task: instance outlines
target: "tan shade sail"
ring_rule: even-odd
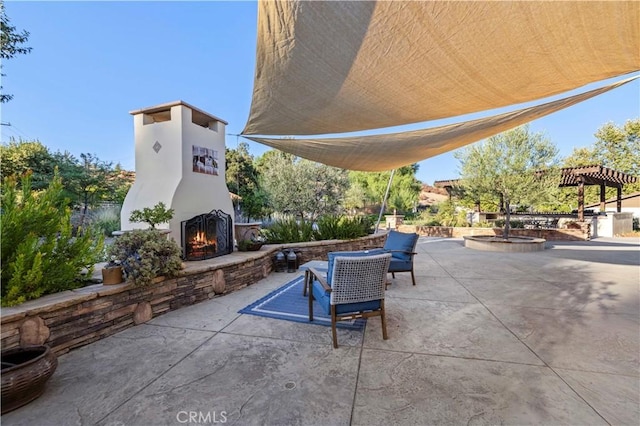
[[[284,1],[259,1],[257,59],[252,106],[243,134],[262,135],[316,135],[382,128],[455,116],[536,100],[640,69],[640,1],[606,1],[481,1],[477,2],[435,1]]]
[[[244,136],[249,139],[307,159],[333,166],[352,170],[375,171],[389,170],[441,154],[547,115],[613,89],[638,78],[634,77],[610,85],[573,96],[536,106],[489,117],[461,123],[427,129],[398,133],[353,137],[306,139],[280,139]]]

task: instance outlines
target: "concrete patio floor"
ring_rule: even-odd
[[[339,329],[339,349],[332,349],[330,328],[240,314],[236,311],[292,279],[294,274],[277,273],[241,291],[160,316],[146,323],[63,355],[43,397],[2,417],[3,425],[178,425],[182,424],[311,425],[551,424],[555,425],[640,424],[640,242],[636,239],[598,239],[588,242],[550,242],[545,252],[523,254],[487,253],[464,248],[460,239],[421,238],[417,247],[415,288],[408,274],[398,274],[387,292],[388,340],[382,340],[379,319],[370,319],[364,332]]]

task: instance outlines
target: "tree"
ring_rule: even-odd
[[[15,55],[28,53],[33,49],[30,47],[22,47],[28,40],[29,36],[29,32],[25,30],[21,31],[18,31],[15,26],[10,25],[10,20],[5,12],[5,8],[4,1],[0,1],[0,57],[3,62],[14,57]],[[0,103],[5,103],[12,99],[13,95],[1,93],[0,96]],[[3,78],[6,74],[0,74]],[[0,85],[0,91],[4,88]],[[0,69],[2,68],[2,64],[0,64]]]
[[[259,166],[262,179],[261,183],[268,195],[271,206],[275,211],[296,216],[302,219],[313,221],[321,214],[335,214],[340,210],[344,193],[348,187],[348,180],[346,171],[325,165],[298,158],[289,154],[277,151],[268,151],[256,162]]]
[[[638,177],[640,177],[640,119],[635,119],[631,120],[627,120],[623,126],[617,126],[613,123],[607,123],[595,132],[596,141],[594,145],[594,152],[596,160],[604,166]],[[640,183],[627,185],[625,188],[625,193],[640,191]]]
[[[11,139],[7,145],[0,145],[0,166],[3,176],[15,176],[19,184],[20,178],[29,172],[31,176],[30,180],[33,190],[39,190],[47,187],[52,178],[57,164],[56,160],[47,147],[37,140],[33,141],[28,141]]]
[[[259,183],[259,175],[254,163],[253,157],[248,152],[249,145],[245,142],[239,144],[237,149],[226,149],[226,183],[229,191],[240,196],[240,200],[234,200],[235,207],[240,209],[248,220],[252,218],[260,218],[266,213],[266,195]]]
[[[574,148],[573,152],[563,160],[563,167],[574,167],[590,165],[601,165],[633,176],[640,177],[640,119],[626,120],[625,125],[619,126],[613,123],[606,123],[597,130],[594,135],[596,139],[592,147]],[[586,186],[585,191],[585,203],[595,203],[599,201],[599,188],[595,186]],[[623,194],[629,194],[640,190],[640,181],[633,184],[626,184],[623,189]],[[617,191],[613,188],[607,188],[606,199],[615,196]],[[566,193],[567,201],[571,197],[575,199],[575,195],[572,191]]]
[[[83,217],[87,212],[89,207],[95,205],[99,202],[107,199],[115,192],[110,178],[112,173],[112,163],[106,162],[99,159],[94,154],[84,153],[80,154],[79,160],[69,153],[65,152],[55,154],[66,191],[71,194],[72,201],[82,206],[82,211]]]
[[[511,204],[517,203],[530,205],[551,200],[557,192],[559,177],[557,166],[557,148],[540,133],[531,134],[528,126],[522,126],[497,135],[481,143],[475,144],[458,151],[454,155],[460,162],[460,169],[462,184],[465,189],[475,194],[490,194],[502,196],[505,208],[506,216],[503,238],[508,239]]]
[[[402,211],[410,210],[416,203],[422,186],[415,176],[418,169],[418,165],[414,164],[396,169],[389,193],[389,198],[386,207],[392,209],[396,209]],[[365,195],[366,203],[377,205],[381,204],[385,194],[391,172],[373,172],[351,171],[349,175],[350,186],[360,188],[361,194]]]
[[[133,173],[124,171],[117,164],[114,168],[111,163],[103,161],[91,154],[81,154],[79,160],[68,152],[61,152],[51,153],[48,148],[38,141],[16,141],[12,139],[7,145],[0,145],[0,165],[3,176],[15,176],[19,186],[21,177],[29,172],[31,184],[34,190],[40,190],[46,188],[54,176],[54,172],[57,168],[62,180],[65,195],[74,205],[83,205],[85,214],[88,207],[96,204],[101,201],[110,201],[122,203],[127,192],[133,182]]]

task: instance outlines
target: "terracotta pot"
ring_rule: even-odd
[[[123,282],[123,270],[121,266],[116,267],[102,268],[103,285],[110,285],[119,284]]]

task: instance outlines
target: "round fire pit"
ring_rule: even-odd
[[[501,252],[517,252],[515,253],[544,251],[546,240],[541,238],[521,237],[510,237],[506,240],[501,237],[490,235],[485,236],[464,236],[465,247],[478,250]]]
[[[48,346],[32,346],[6,350],[1,353],[1,399],[2,407],[0,413],[4,414],[28,403],[39,397],[44,391],[46,382],[52,375],[57,367],[57,357]]]

